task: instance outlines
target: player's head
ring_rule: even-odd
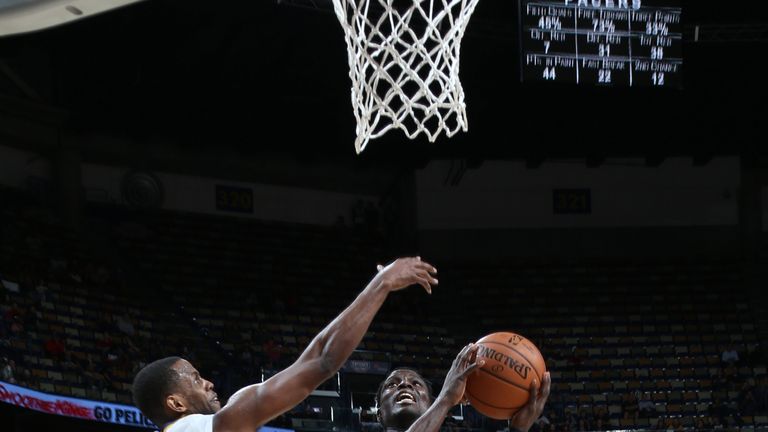
[[[380,385],[376,394],[377,416],[379,423],[387,429],[405,430],[428,409],[433,400],[431,384],[414,370],[406,368],[398,368],[391,372],[388,376]]]
[[[162,428],[164,424],[171,422],[183,416],[191,414],[212,414],[218,411],[221,407],[212,383],[202,378],[197,370],[187,361],[179,357],[168,357],[153,362],[141,369],[135,377],[132,388],[134,403],[154,424]]]

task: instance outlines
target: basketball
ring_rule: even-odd
[[[478,412],[490,418],[502,420],[508,419],[529,401],[530,386],[533,379],[538,380],[540,386],[546,369],[544,359],[536,346],[526,338],[518,334],[507,332],[498,332],[487,335],[476,342],[479,347],[477,353],[477,360],[485,360],[485,364],[467,378],[465,393],[471,404]]]

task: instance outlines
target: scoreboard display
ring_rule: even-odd
[[[682,32],[680,0],[520,0],[521,80],[526,81],[546,81],[624,87],[641,86],[682,88]]]

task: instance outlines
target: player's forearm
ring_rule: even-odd
[[[420,417],[408,428],[407,432],[438,432],[448,413],[453,406],[447,399],[438,397],[432,405],[427,410],[424,414]]]
[[[378,274],[349,306],[324,329],[315,338],[302,356],[317,356],[318,363],[323,373],[329,377],[342,367],[344,363],[361,341],[368,329],[374,317],[386,299],[389,290]]]

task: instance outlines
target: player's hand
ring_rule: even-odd
[[[466,379],[470,374],[485,363],[485,359],[478,362],[476,357],[478,345],[471,343],[465,346],[455,359],[446,377],[441,391],[437,399],[445,398],[452,406],[462,402],[465,398]]]
[[[536,420],[541,416],[546,402],[550,393],[551,378],[549,372],[546,372],[540,385],[536,379],[531,382],[529,402],[510,418],[510,426],[518,429],[523,432],[527,432]]]
[[[379,273],[376,277],[381,278],[382,284],[386,287],[389,292],[403,289],[411,285],[418,284],[422,286],[427,292],[431,294],[433,286],[438,284],[438,280],[434,276],[437,271],[432,265],[421,260],[419,256],[409,258],[400,258],[386,266],[378,265],[377,269]]]

